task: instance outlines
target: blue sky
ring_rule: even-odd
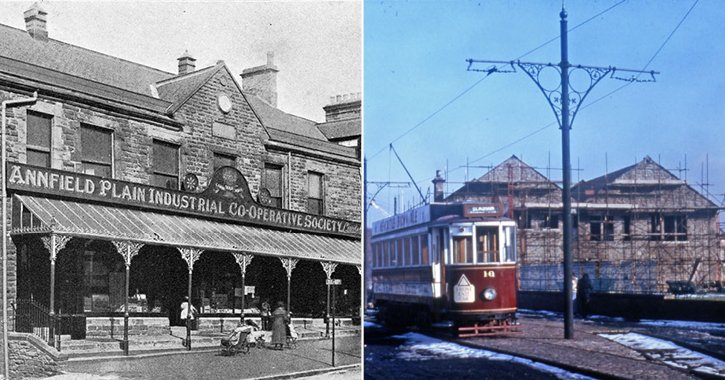
[[[559,18],[562,1],[481,0],[477,1],[364,1],[364,145],[369,181],[410,181],[388,146],[391,142],[424,194],[431,188],[436,169],[448,170],[448,193],[458,189],[464,180],[476,178],[514,154],[554,180],[561,180],[561,134],[554,114],[540,90],[524,72],[487,74],[466,71],[466,59],[507,60],[560,63]],[[725,194],[725,78],[721,67],[725,59],[725,6],[718,0],[577,0],[566,1],[569,26],[569,63],[660,71],[654,83],[631,83],[605,78],[593,89],[578,112],[571,131],[572,168],[572,182],[591,179],[635,163],[648,155],[700,191],[702,182],[711,184],[708,188],[716,204],[721,205]],[[378,206],[392,214],[394,197],[398,196],[406,206],[421,201],[413,187],[406,189],[384,189],[374,198]],[[369,217],[372,222],[384,216],[382,212],[370,207]],[[376,193],[380,185],[368,185],[368,194]]]

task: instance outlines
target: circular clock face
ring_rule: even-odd
[[[227,113],[231,111],[232,107],[232,103],[230,99],[227,95],[218,95],[218,105],[222,112]]]

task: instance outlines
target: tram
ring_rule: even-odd
[[[450,326],[455,334],[461,337],[517,333],[516,306],[517,277],[516,270],[516,226],[514,221],[504,217],[504,205],[463,202],[453,203],[432,203],[374,223],[372,233],[372,263],[373,301],[378,311],[378,319],[384,323],[413,323],[423,328],[436,324]]]

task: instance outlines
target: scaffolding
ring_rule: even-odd
[[[721,290],[725,271],[725,238],[719,222],[719,212],[723,207],[710,200],[707,181],[703,179],[700,192],[647,156],[636,164],[588,181],[579,182],[573,188],[573,245],[574,275],[579,278],[586,272],[592,280],[595,290],[601,292],[646,294],[672,292],[693,292],[699,289],[716,288]],[[524,290],[547,291],[563,291],[561,209],[561,187],[549,179],[551,168],[547,166],[545,175],[513,156],[478,179],[470,182],[449,197],[451,201],[474,200],[512,204],[519,229],[520,288]]]

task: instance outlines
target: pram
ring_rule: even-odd
[[[297,348],[298,333],[296,331],[294,326],[291,322],[287,324],[286,339],[286,343],[288,348]]]
[[[250,348],[256,342],[250,342],[248,338],[251,333],[256,329],[257,325],[251,320],[247,320],[245,325],[235,328],[229,336],[221,339],[222,353],[223,356],[233,356],[239,352],[248,353]]]

